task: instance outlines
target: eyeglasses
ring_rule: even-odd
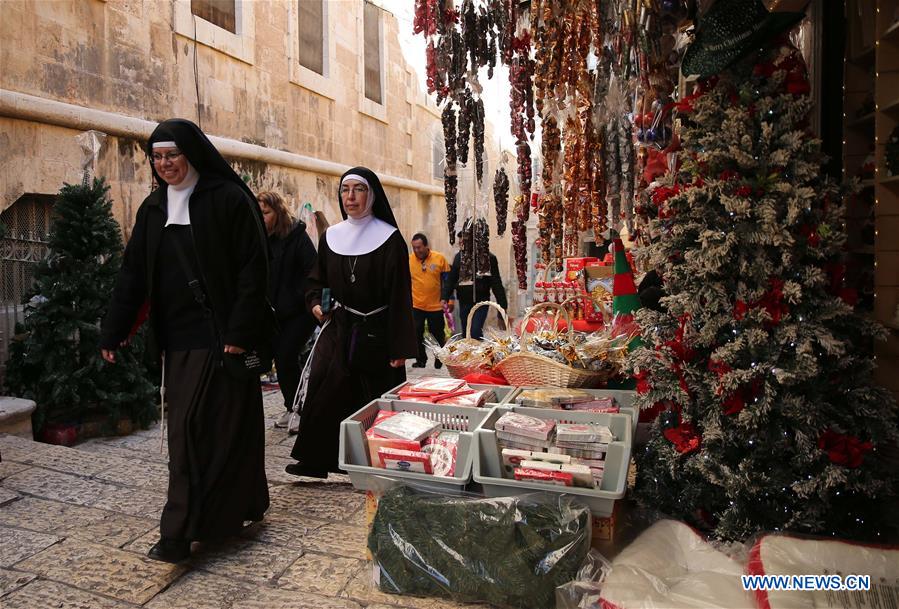
[[[172,152],[163,154],[155,153],[151,154],[150,157],[153,163],[162,163],[164,160],[173,162],[179,158],[184,154],[180,152]]]
[[[357,195],[363,195],[368,192],[369,188],[363,185],[356,185],[351,188],[347,187],[342,187],[339,192],[343,196],[348,195],[350,191]]]

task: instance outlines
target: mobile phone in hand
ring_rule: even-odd
[[[326,314],[330,313],[332,306],[332,301],[331,292],[330,288],[325,287],[322,291],[321,306],[322,313]]]

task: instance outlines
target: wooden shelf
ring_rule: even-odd
[[[875,112],[871,112],[871,113],[851,121],[848,123],[848,127],[852,128],[869,127],[874,127]]]
[[[862,188],[867,188],[872,187],[875,185],[875,181],[872,177],[871,179],[864,179],[860,181]]]
[[[899,37],[899,20],[897,20],[884,32],[880,39],[882,41],[886,41],[895,38]]]
[[[899,109],[899,96],[891,101],[884,105],[879,108],[880,112],[893,111]]]
[[[874,45],[865,49],[853,56],[850,56],[849,59],[852,63],[873,63],[875,54],[874,52],[875,50]]]
[[[874,255],[875,251],[874,246],[861,246],[853,248],[848,249],[849,253],[853,254],[862,255]]]
[[[899,184],[899,175],[896,175],[877,180],[878,183],[883,184]]]

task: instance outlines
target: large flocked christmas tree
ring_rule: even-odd
[[[53,222],[48,244],[50,252],[35,273],[34,291],[26,305],[26,321],[16,330],[19,339],[11,343],[6,379],[7,389],[15,395],[35,400],[38,406],[33,420],[38,430],[47,422],[78,423],[90,416],[105,418],[113,431],[119,419],[126,418],[143,427],[155,418],[154,388],[143,365],[134,355],[141,352],[140,342],[120,350],[115,366],[105,363],[99,355],[99,326],[121,265],[122,241],[119,228],[112,216],[108,188],[102,179],[95,179],[92,184],[64,185],[53,207]]]
[[[872,382],[872,342],[884,333],[881,327],[858,315],[839,296],[839,264],[845,241],[841,192],[823,175],[821,145],[809,131],[810,102],[806,67],[800,53],[784,39],[760,56],[746,59],[721,75],[700,82],[697,90],[678,104],[682,145],[676,177],[651,193],[649,267],[658,269],[664,281],[663,311],[642,310],[638,315],[646,347],[632,353],[629,365],[638,378],[638,404],[643,408],[662,408],[645,451],[638,452],[638,495],[646,504],[698,526],[723,539],[743,539],[758,532],[787,530],[860,539],[883,539],[884,498],[893,493],[896,473],[887,466],[879,448],[897,440],[897,409],[889,393]]]

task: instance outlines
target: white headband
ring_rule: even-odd
[[[368,181],[364,178],[358,175],[354,174],[348,174],[343,178],[341,182],[342,187],[343,183],[349,180],[355,180],[364,183],[370,190],[370,185]]]
[[[153,149],[160,148],[178,148],[176,142],[172,141],[164,141],[160,142],[155,142],[151,145]]]

